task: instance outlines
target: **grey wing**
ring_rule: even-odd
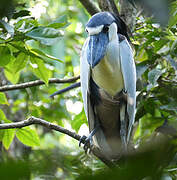
[[[82,49],[81,57],[80,62],[80,73],[81,85],[81,89],[83,100],[85,113],[88,121],[89,129],[90,133],[95,127],[95,116],[92,102],[91,104],[90,93],[90,75],[91,77],[90,71],[90,67],[87,61],[87,55],[86,53],[88,42],[89,39],[87,39]],[[93,138],[94,144],[100,147],[100,149],[104,152],[105,156],[112,153],[106,141],[103,131],[100,129],[95,135]]]
[[[86,52],[89,39],[90,38],[87,38],[83,46],[80,61],[80,72],[81,86],[82,98],[83,96],[84,109],[88,122],[90,131],[94,129],[94,115],[90,100],[89,94],[90,92],[90,87],[89,89],[90,83],[90,67],[87,61],[87,56]]]
[[[129,124],[128,128],[127,143],[129,140],[130,136],[132,127],[134,123],[135,116],[136,100],[136,70],[134,61],[133,56],[133,52],[127,40],[126,39],[120,43],[121,68],[123,76],[124,82],[125,90],[127,93],[128,100],[127,103],[127,110],[129,118]]]

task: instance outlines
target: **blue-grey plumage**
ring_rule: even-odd
[[[135,116],[136,92],[136,79],[135,66],[133,58],[133,53],[128,41],[129,41],[125,24],[121,19],[108,12],[101,12],[93,16],[86,25],[86,30],[89,35],[82,49],[81,60],[81,87],[84,105],[84,109],[88,120],[89,129],[92,133],[88,140],[89,142],[93,135],[93,143],[98,146],[107,159],[117,159],[128,144]],[[93,132],[96,128],[99,130]]]

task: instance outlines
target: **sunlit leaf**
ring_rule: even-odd
[[[0,141],[2,141],[4,134],[4,130],[1,130],[0,133]]]
[[[2,123],[7,122],[7,119],[3,111],[2,110],[1,108],[0,110],[0,122]]]
[[[30,51],[36,55],[40,57],[54,60],[60,62],[61,62],[63,61],[53,56],[47,54],[43,52],[38,49],[31,49]]]
[[[74,130],[76,130],[77,133],[80,128],[82,124],[87,123],[86,120],[86,118],[83,109],[82,112],[75,116],[73,120],[71,121],[71,125]]]
[[[60,39],[61,35],[59,31],[53,28],[47,27],[38,27],[34,29],[27,33],[26,36],[30,37],[41,42],[43,44],[47,45],[51,45],[55,43]]]
[[[67,27],[70,23],[68,23],[67,18],[67,17],[68,16],[64,15],[60,17],[49,24],[48,27],[57,28],[63,28]]]
[[[29,127],[25,127],[20,129],[19,128],[16,132],[16,135],[19,140],[24,144],[28,146],[33,146],[31,147],[35,146],[39,146],[40,143],[39,138],[37,132]]]
[[[137,60],[140,61],[144,61],[148,59],[148,57],[147,52],[143,49],[141,49],[138,53]]]
[[[48,81],[50,76],[50,70],[46,68],[45,64],[44,63],[41,59],[33,57],[30,58],[31,63],[30,63],[33,73],[38,77],[45,82],[46,85],[48,85]]]
[[[2,131],[4,131],[2,142],[4,147],[8,150],[14,138],[15,134],[15,129],[7,129]]]
[[[0,46],[0,66],[4,67],[5,66],[10,62],[12,57],[11,54],[10,49],[6,46]]]
[[[25,53],[21,52],[23,53],[20,53],[17,57],[14,62],[13,71],[15,73],[19,72],[19,71],[25,67],[28,59],[28,57]]]
[[[8,149],[13,139],[14,135],[13,131],[4,130],[0,130],[0,141],[3,141],[3,145],[4,145],[6,149]],[[0,108],[0,123],[11,123],[11,121],[6,118],[6,116],[2,110]]]
[[[7,104],[8,106],[8,102],[5,94],[1,92],[0,93],[0,104]]]
[[[20,76],[20,72],[15,73],[7,70],[5,70],[5,75],[6,77],[11,83],[16,84],[19,80]]]

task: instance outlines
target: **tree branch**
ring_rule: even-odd
[[[90,15],[93,15],[99,12],[100,11],[95,5],[92,1],[93,0],[79,0],[81,3],[83,5]]]
[[[26,120],[25,120],[19,122],[9,123],[0,124],[0,129],[9,129],[20,128],[25,127],[30,125],[35,124],[41,125],[53,130],[55,130],[70,136],[71,137],[79,141],[81,137],[81,136],[62,127],[55,124],[49,122],[42,119],[38,118],[31,116],[33,117],[31,117]]]
[[[134,29],[136,21],[136,17],[137,11],[133,6],[134,5],[130,4],[127,0],[120,0],[119,2],[121,6],[120,9],[120,13],[121,17],[124,21],[128,27],[129,33],[131,36],[131,33]]]
[[[107,11],[112,12],[117,16],[119,16],[119,13],[115,3],[114,0],[98,0],[98,2],[99,6],[102,11]]]
[[[8,91],[12,90],[23,89],[36,86],[42,85],[46,84],[41,80],[37,80],[29,82],[13,85],[9,85],[1,86],[0,88],[0,92]],[[69,83],[74,82],[80,78],[80,76],[76,76],[78,77],[74,77],[69,79],[61,79],[53,78],[49,79],[49,84],[56,83]]]
[[[60,132],[69,136],[73,138],[78,141],[80,141],[81,137],[81,136],[76,133],[64,128],[60,126],[49,122],[42,119],[38,118],[32,116],[25,120],[19,122],[9,123],[0,124],[0,129],[10,129],[21,128],[35,124],[43,126],[52,130],[54,130]],[[105,157],[102,153],[98,147],[94,146],[91,148],[91,152],[103,162],[109,167],[112,167],[114,164]],[[84,139],[81,143],[85,143]]]

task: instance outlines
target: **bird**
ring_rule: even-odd
[[[88,121],[89,133],[88,137],[82,136],[79,144],[84,143],[84,150],[87,152],[93,145],[97,146],[102,154],[109,160],[118,160],[124,152],[127,151],[135,118],[136,98],[136,72],[135,63],[133,57],[133,51],[130,44],[130,39],[127,32],[127,27],[122,19],[111,12],[100,12],[95,14],[91,17],[86,25],[85,29],[88,35],[82,48],[80,60],[80,68],[81,90],[86,117]]]

